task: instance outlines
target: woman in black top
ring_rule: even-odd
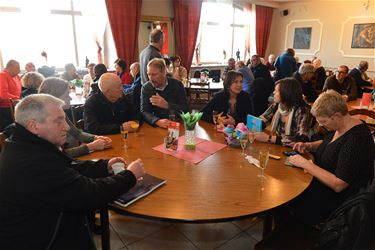
[[[314,104],[311,111],[320,125],[325,127],[329,131],[323,140],[313,142],[297,143],[294,145],[294,149],[300,152],[310,151],[315,153],[315,161],[311,162],[299,155],[290,157],[289,162],[295,166],[302,168],[315,177],[312,182],[303,194],[293,205],[292,209],[297,216],[305,222],[311,224],[316,224],[323,221],[346,199],[350,196],[358,192],[360,188],[365,187],[370,183],[374,175],[373,162],[374,164],[374,142],[368,127],[361,121],[349,115],[346,103],[340,94],[332,90],[328,91],[320,95]]]
[[[242,85],[243,77],[241,73],[237,71],[229,71],[225,79],[224,84],[224,89],[217,93],[209,103],[202,109],[203,115],[202,119],[209,122],[213,123],[212,116],[213,111],[217,111],[220,113],[222,112],[221,120],[224,125],[230,124],[235,125],[241,122],[246,124],[247,114],[251,114],[250,98],[248,93],[242,91]]]

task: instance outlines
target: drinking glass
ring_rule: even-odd
[[[245,158],[247,156],[244,151],[247,146],[248,140],[248,135],[245,133],[243,133],[239,138],[240,143],[242,150],[242,154]]]
[[[248,134],[248,138],[251,145],[255,140],[256,136],[256,130],[253,126],[251,129],[250,127]]]
[[[139,122],[137,121],[132,121],[130,125],[130,126],[134,131],[134,135],[137,136],[137,130],[139,127]]]
[[[128,147],[128,133],[129,133],[128,129],[121,125],[120,127],[121,135],[123,142],[124,145],[123,146],[126,150]]]
[[[266,179],[266,176],[264,175],[264,171],[268,163],[269,157],[269,150],[267,149],[261,149],[259,152],[259,167],[261,171],[261,174],[257,176],[263,180]]]

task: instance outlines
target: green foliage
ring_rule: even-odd
[[[181,112],[180,115],[185,124],[185,128],[189,130],[193,130],[194,129],[196,124],[201,118],[203,114],[202,112],[192,112],[194,113],[185,112],[187,113]]]
[[[81,79],[75,79],[71,81],[70,81],[73,86],[78,87],[83,87],[84,85],[84,81]]]

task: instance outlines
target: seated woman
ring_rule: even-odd
[[[44,79],[44,77],[42,74],[35,72],[27,72],[22,78],[22,87],[25,89],[23,89],[21,94],[22,98],[23,98],[29,95],[38,93],[38,89],[40,85]]]
[[[127,72],[127,65],[125,60],[119,58],[114,62],[115,64],[115,68],[117,76],[121,79],[122,84],[131,84],[132,80],[132,79],[131,75]]]
[[[213,99],[202,109],[203,114],[202,119],[209,122],[213,123],[213,116],[212,118],[213,111],[222,112],[221,121],[224,125],[230,124],[234,125],[241,122],[246,123],[247,118],[247,114],[251,114],[250,105],[250,99],[249,94],[242,90],[242,83],[243,77],[241,73],[237,71],[229,71],[225,79],[224,84],[224,89],[214,95]]]
[[[293,148],[300,152],[309,151],[315,153],[315,161],[311,162],[299,155],[290,157],[289,162],[295,166],[302,168],[315,177],[307,189],[294,203],[291,209],[297,217],[306,223],[313,225],[321,222],[327,218],[332,212],[350,196],[358,192],[360,188],[365,187],[370,183],[374,176],[374,142],[368,127],[364,123],[357,119],[350,116],[345,101],[340,94],[333,90],[330,90],[320,95],[313,105],[311,111],[318,123],[329,131],[323,139],[315,142],[296,143]]]
[[[83,132],[74,126],[74,125],[66,116],[66,121],[69,125],[70,129],[68,133],[66,142],[64,146],[64,151],[73,158],[88,154],[91,152],[111,147],[112,142],[110,138],[103,136],[99,136]],[[66,80],[53,77],[50,77],[43,81],[39,89],[38,93],[49,94],[54,96],[64,101],[66,105],[65,105],[64,109],[69,109],[70,107],[69,84]],[[87,143],[81,145],[79,143]]]
[[[174,57],[171,57],[170,60],[172,61],[173,71],[172,77],[180,81],[184,80],[182,79],[187,79],[187,71],[185,67],[181,66],[181,58],[178,56]]]
[[[313,117],[310,113],[310,107],[303,99],[302,89],[298,81],[292,78],[285,78],[276,82],[274,93],[274,102],[260,117],[266,125],[272,124],[270,128],[272,134],[267,134],[264,132],[257,133],[256,138],[257,141],[280,144],[284,145],[288,145],[292,142],[307,141],[311,138],[314,133],[312,127],[313,121],[314,121]]]

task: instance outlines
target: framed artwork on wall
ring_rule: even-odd
[[[293,48],[296,49],[306,49],[306,50],[310,49],[311,43],[311,41],[312,27],[296,27],[294,30]]]
[[[375,23],[363,23],[359,24],[354,24],[353,29],[351,48],[375,48]]]

